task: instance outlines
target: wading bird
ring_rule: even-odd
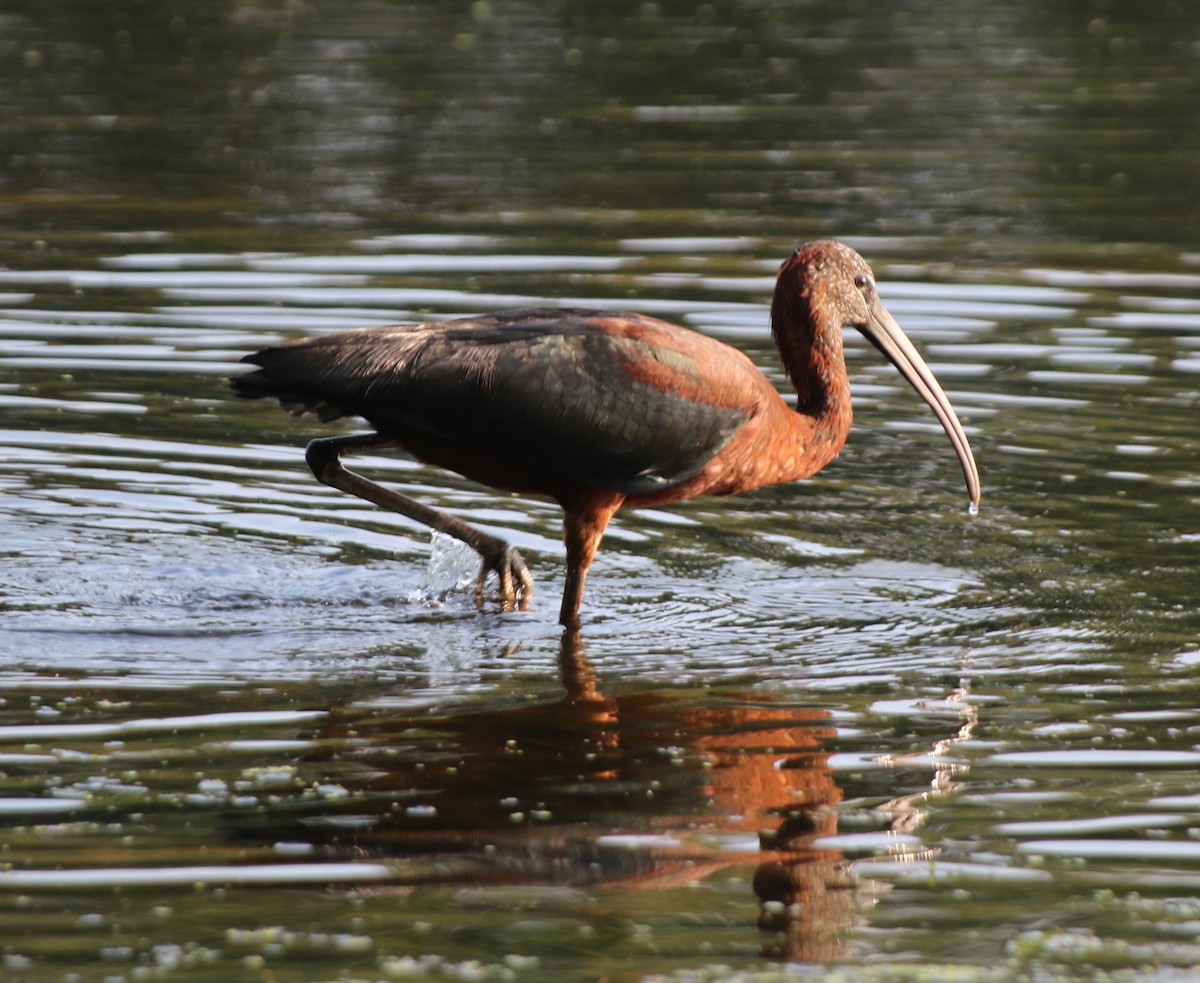
[[[563,507],[567,576],[558,620],[577,628],[584,580],[607,525],[617,509],[673,503],[699,495],[729,495],[811,476],[840,453],[853,417],[841,332],[856,327],[893,363],[933,410],[950,438],[963,470],[972,504],[981,497],[978,471],[961,424],[938,382],[877,295],[871,268],[853,249],[835,241],[817,241],[796,250],[779,268],[771,309],[771,332],[798,400],[792,408],[744,353],[698,332],[640,315],[599,310],[534,308],[433,323],[342,331],[265,349],[244,358],[259,369],[233,379],[234,390],[243,397],[273,397],[297,414],[314,410],[323,421],[352,415],[367,419],[374,433],[317,438],[308,445],[306,459],[318,480],[462,540],[482,558],[478,587],[495,571],[506,607],[529,601],[534,582],[520,553],[503,540],[369,480],[341,464],[343,453],[395,449],[495,488],[550,496]]]

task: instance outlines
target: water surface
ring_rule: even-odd
[[[1092,5],[904,5],[884,14],[864,5],[636,4],[608,13],[569,4],[346,4],[333,8],[90,4],[8,8],[0,42],[0,487],[0,828],[0,955],[4,979],[665,978],[835,971],[846,979],[905,979],[929,964],[983,979],[1151,976],[1200,963],[1200,804],[1197,408],[1200,398],[1200,267],[1195,170],[1199,24],[1181,4],[1131,15]],[[542,301],[638,309],[736,344],[786,390],[766,329],[774,269],[799,242],[827,234],[846,239],[873,262],[885,301],[928,359],[964,420],[984,477],[983,510],[971,518],[952,451],[926,407],[859,336],[847,337],[857,423],[841,458],[809,482],[618,516],[590,577],[578,644],[555,625],[563,566],[556,507],[498,494],[400,457],[364,456],[361,470],[509,538],[530,560],[538,590],[528,613],[473,603],[471,557],[419,527],[315,483],[302,461],[308,438],[353,430],[232,398],[225,381],[242,355],[279,340],[346,327],[467,314]]]

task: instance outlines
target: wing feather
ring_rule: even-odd
[[[731,349],[694,332],[641,316],[599,311],[536,309],[430,324],[339,332],[264,350],[247,357],[260,371],[237,377],[232,385],[242,396],[273,396],[295,412],[316,411],[324,420],[341,415],[361,415],[379,431],[397,437],[447,443],[460,450],[502,460],[523,473],[564,476],[579,484],[634,494],[668,487],[693,477],[722,447],[755,410],[728,397],[737,385],[713,386],[710,365],[720,363],[726,372],[760,374],[747,359],[725,368]]]

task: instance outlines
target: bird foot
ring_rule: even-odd
[[[488,573],[495,572],[499,578],[502,611],[527,610],[534,590],[534,581],[526,563],[516,548],[502,543],[493,555],[483,555],[483,563],[476,585],[477,602],[482,603]]]

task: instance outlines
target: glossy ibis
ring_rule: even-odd
[[[836,241],[817,241],[796,250],[779,269],[771,309],[771,330],[785,369],[799,397],[791,408],[744,353],[695,331],[637,314],[600,310],[533,308],[433,323],[342,331],[265,349],[244,358],[259,370],[235,377],[233,387],[242,397],[274,397],[296,414],[314,410],[322,420],[360,415],[374,428],[373,433],[317,438],[307,446],[307,463],[320,481],[426,524],[471,546],[483,559],[478,585],[494,570],[507,607],[527,600],[533,589],[532,576],[517,550],[499,538],[369,480],[342,465],[342,454],[371,450],[399,450],[497,489],[551,496],[563,507],[567,570],[559,621],[577,628],[584,580],[607,524],[620,507],[660,505],[700,495],[728,495],[811,476],[836,457],[847,437],[853,413],[841,331],[856,327],[888,358],[931,407],[954,444],[973,504],[981,497],[978,473],[966,436],[941,386],[878,297],[871,269],[853,249]]]

